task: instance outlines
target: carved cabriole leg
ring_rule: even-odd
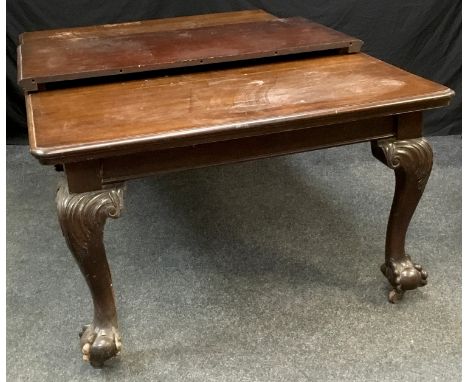
[[[103,362],[119,353],[121,346],[118,330],[116,309],[111,277],[103,242],[103,230],[107,217],[115,218],[119,217],[123,206],[123,185],[113,188],[76,194],[69,193],[67,185],[65,181],[58,186],[57,199],[58,216],[62,231],[67,243],[85,278],[92,296],[94,307],[94,319],[92,324],[84,327],[81,335],[81,346],[84,360],[89,360],[92,365],[98,367],[102,366]]]
[[[394,303],[402,297],[405,291],[426,285],[427,281],[427,272],[422,269],[420,265],[414,264],[405,251],[405,239],[408,227],[414,212],[423,193],[432,168],[432,149],[426,140],[422,138],[406,140],[381,140],[372,142],[372,151],[374,156],[395,171],[396,184],[394,197],[387,228],[385,264],[380,268],[393,287],[389,294],[389,301]]]

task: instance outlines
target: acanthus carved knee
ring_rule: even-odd
[[[113,188],[76,194],[69,193],[66,182],[60,182],[56,196],[58,216],[62,231],[67,240],[68,245],[74,248],[79,248],[86,249],[92,240],[97,240],[96,235],[102,235],[105,223],[107,218],[118,218],[123,210],[123,202],[124,184]]]
[[[394,139],[375,141],[372,142],[372,152],[375,157],[390,168],[396,171],[404,171],[415,175],[417,189],[422,193],[426,185],[432,169],[433,159],[433,154],[432,149],[426,139],[421,138],[406,140],[392,140]]]

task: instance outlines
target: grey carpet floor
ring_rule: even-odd
[[[7,147],[7,373],[9,381],[459,381],[461,373],[461,136],[430,138],[435,154],[435,165],[424,196],[410,226],[406,250],[429,271],[429,285],[408,293],[399,305],[386,303],[387,284],[379,269],[384,253],[384,235],[394,187],[393,172],[372,158],[368,143],[258,161],[175,173],[128,183],[125,212],[120,219],[107,221],[105,240],[113,275],[124,347],[121,357],[98,371],[81,361],[77,331],[93,317],[88,289],[63,240],[55,214],[54,193],[59,174],[35,161],[24,146]]]

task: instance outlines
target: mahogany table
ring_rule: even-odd
[[[25,89],[31,152],[42,164],[64,166],[66,176],[57,193],[58,217],[66,241],[88,284],[94,304],[94,320],[81,333],[82,356],[94,366],[101,366],[105,360],[119,353],[121,346],[112,282],[103,242],[103,230],[106,219],[119,217],[123,208],[124,183],[128,180],[165,172],[255,159],[366,141],[370,141],[373,155],[394,171],[396,178],[395,194],[388,224],[384,263],[381,269],[391,285],[389,300],[394,303],[407,291],[426,284],[427,273],[405,253],[405,238],[408,226],[423,192],[432,168],[432,149],[422,135],[422,110],[447,105],[453,95],[452,90],[404,71],[360,52],[360,41],[313,24],[303,25],[303,20],[282,21],[262,11],[239,12],[61,30],[26,33],[21,36],[19,52],[19,81]],[[208,39],[215,35],[230,39],[228,32],[245,36],[256,31],[264,43],[259,47],[240,37],[229,42]],[[183,37],[211,45],[215,41],[215,53],[203,51],[204,45],[192,50]],[[143,49],[135,45],[135,35],[141,41],[152,41]],[[176,44],[163,44],[181,30]],[[158,51],[165,52],[167,60],[155,60]],[[118,38],[112,42],[98,43],[103,38]],[[79,54],[91,48],[92,56]],[[294,39],[287,33],[295,28]],[[332,40],[328,48],[321,43]],[[232,62],[235,55],[243,61]],[[237,51],[229,51],[237,43]]]

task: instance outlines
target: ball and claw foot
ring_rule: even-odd
[[[80,340],[83,356],[83,360],[88,361],[94,367],[102,367],[105,361],[119,354],[121,349],[121,343],[120,336],[117,329],[115,327],[101,328],[95,326],[92,324],[83,326],[82,330],[80,333]]]
[[[381,271],[389,281],[393,288],[389,293],[388,299],[390,303],[397,303],[403,296],[405,291],[415,289],[426,285],[428,274],[419,264],[413,264],[410,257],[407,254],[404,259],[396,260],[392,259],[381,266]]]

